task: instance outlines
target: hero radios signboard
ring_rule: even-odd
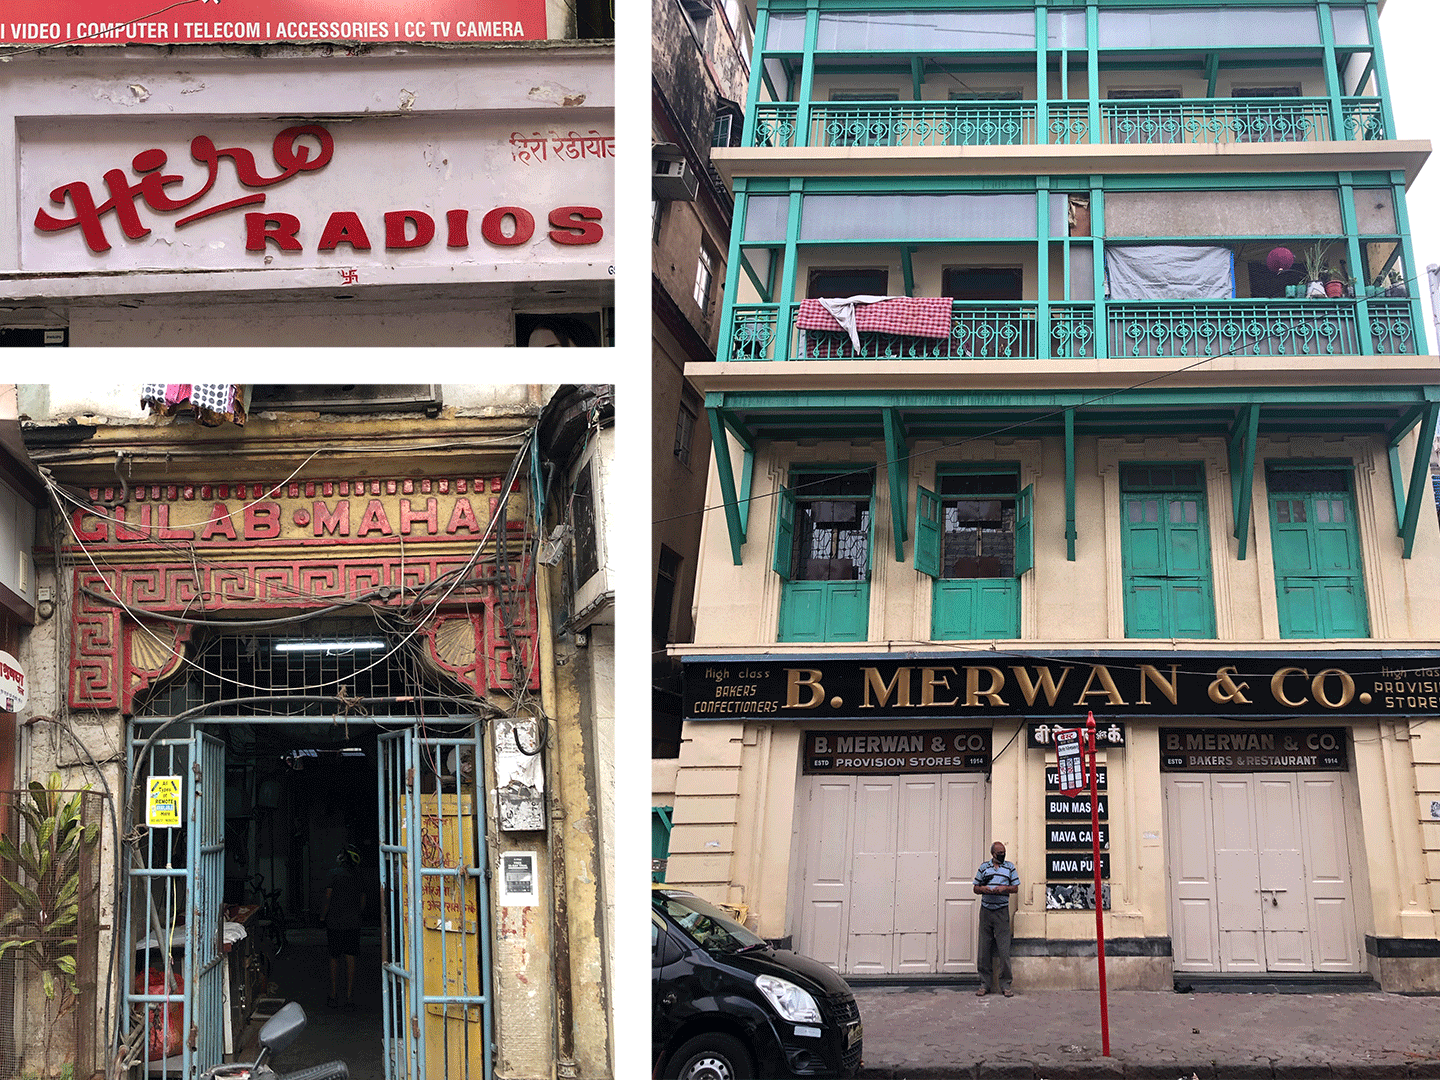
[[[7,0],[0,15],[0,44],[79,45],[305,42],[467,42],[547,38],[544,0],[223,0],[198,0],[168,5],[147,0]]]
[[[606,111],[606,120],[574,111],[504,113],[508,121],[436,116],[422,124],[387,118],[340,123],[197,119],[96,123],[55,118],[21,122],[21,270],[31,272],[173,270],[337,269],[339,285],[367,285],[381,273],[426,267],[475,268],[471,275],[505,279],[606,276],[613,261],[612,223],[614,135]]]

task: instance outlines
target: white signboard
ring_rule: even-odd
[[[1065,730],[1054,733],[1058,757],[1058,781],[1061,792],[1066,795],[1075,795],[1085,786],[1085,774],[1078,730]]]
[[[464,278],[510,279],[607,277],[614,260],[614,127],[608,110],[557,110],[472,116],[443,114],[412,118],[236,120],[196,117],[96,122],[91,118],[57,117],[19,121],[21,272],[334,270],[336,285],[361,286],[413,272],[430,281],[439,267]]]
[[[500,855],[500,873],[501,885],[500,902],[502,906],[538,906],[537,856],[535,852],[506,852]]]
[[[0,651],[0,711],[12,713],[18,712],[26,704],[27,695],[25,675],[18,660],[6,652]]]

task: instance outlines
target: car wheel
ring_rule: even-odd
[[[749,1055],[744,1045],[732,1036],[718,1032],[699,1035],[682,1045],[672,1058],[669,1076],[674,1080],[749,1080],[753,1076]]]

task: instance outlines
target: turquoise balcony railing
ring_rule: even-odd
[[[1253,356],[1352,355],[1360,352],[1356,305],[1353,301],[1337,300],[1112,302],[1105,306],[1110,355],[1132,357],[1198,357],[1228,355]]]
[[[932,101],[812,102],[807,126],[801,131],[798,103],[759,103],[746,133],[746,146],[777,147],[976,146],[1110,144],[1193,144],[1367,141],[1387,138],[1380,100],[1373,98],[1344,98],[1337,132],[1328,98],[1287,98],[1233,99],[1154,99],[1099,102],[1099,132],[1092,132],[1091,110],[1085,101],[1047,102],[1043,126],[1037,101]]]
[[[801,330],[795,326],[799,304],[743,304],[733,307],[728,350],[722,348],[720,360],[765,361],[779,358],[911,360],[1084,358],[1098,356],[1097,327],[1103,326],[1106,355],[1113,357],[1308,356],[1414,353],[1417,337],[1411,300],[1374,298],[1367,301],[1368,323],[1355,299],[1190,301],[1109,301],[1102,303],[1052,303],[1049,307],[1049,333],[1043,349],[1039,327],[1039,305],[1033,302],[953,302],[950,335],[944,338],[861,332],[858,349],[844,331]]]
[[[859,349],[845,331],[800,330],[794,326],[799,307],[792,309],[790,324],[790,355],[797,359],[881,359],[885,360],[974,358],[1037,359],[1037,305],[1024,302],[971,302],[953,301],[950,336],[937,338],[870,332],[858,333]]]

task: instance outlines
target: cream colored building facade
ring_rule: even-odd
[[[680,758],[653,761],[654,805],[673,808],[665,881],[734,907],[754,929],[857,978],[975,977],[976,898],[970,884],[993,839],[1003,839],[1024,883],[1013,904],[1016,987],[1086,987],[1097,981],[1089,800],[1059,794],[1053,731],[1097,717],[1104,774],[1100,820],[1109,985],[1151,989],[1253,977],[1376,983],[1388,991],[1440,990],[1440,637],[1440,537],[1428,482],[1440,373],[1426,345],[1404,199],[1429,145],[1400,139],[1389,116],[1376,4],[1234,4],[1223,19],[1182,0],[1137,9],[1101,1],[1032,11],[963,0],[880,14],[772,0],[757,5],[756,56],[743,145],[714,153],[737,198],[717,362],[686,368],[728,453],[712,461],[696,588],[695,644],[671,647],[686,671]],[[877,296],[893,300],[894,321],[866,323]],[[1293,62],[1277,66],[1244,51],[1263,42]],[[856,329],[824,312],[853,296]],[[950,316],[939,330],[924,327],[942,297]]]

